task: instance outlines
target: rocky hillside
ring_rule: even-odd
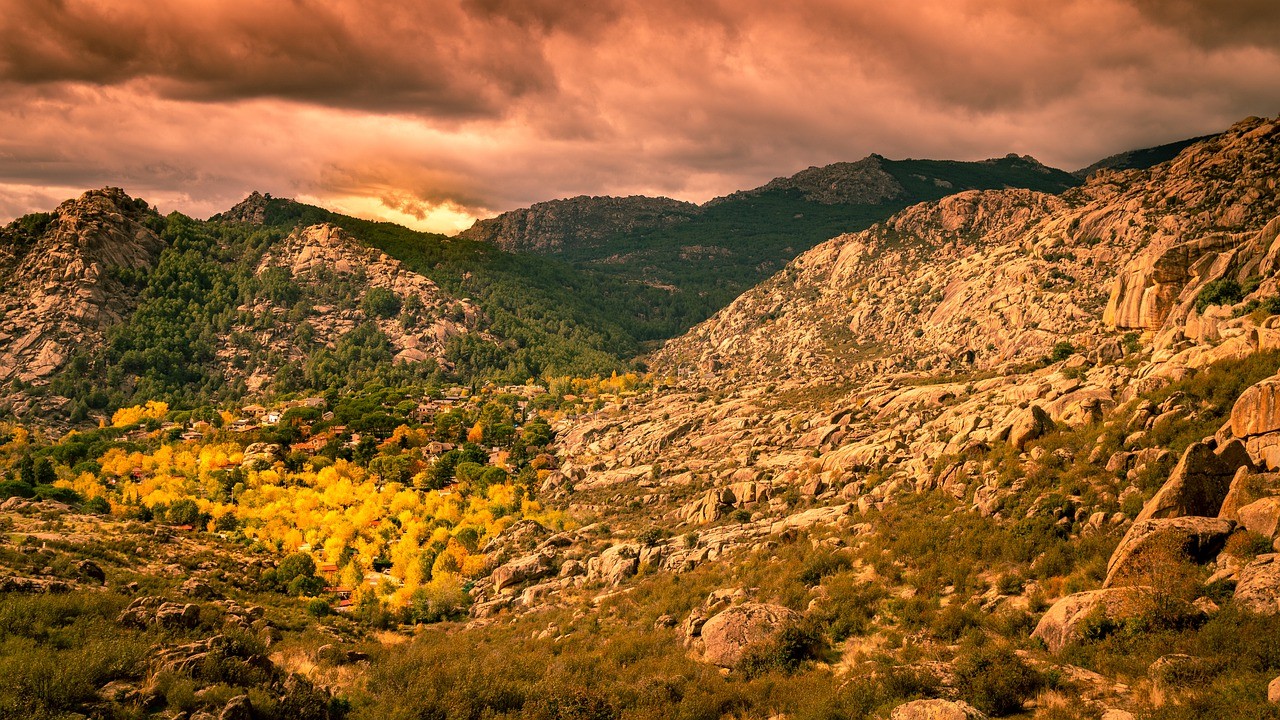
[[[143,202],[129,197],[119,188],[106,188],[66,202],[48,215],[31,216],[0,229],[0,276],[7,278],[0,289],[0,382],[16,378],[27,383],[43,380],[65,363],[75,349],[102,343],[105,331],[128,315],[136,304],[137,282],[152,268],[165,245],[157,233],[159,217]]]
[[[298,289],[298,293],[309,300],[306,314],[299,319],[306,325],[305,337],[299,337],[299,327],[292,323],[245,323],[222,335],[220,356],[230,368],[243,368],[247,376],[246,386],[252,393],[263,389],[286,364],[302,365],[317,347],[332,348],[363,324],[372,323],[389,344],[392,364],[422,364],[452,370],[446,356],[449,340],[472,332],[495,345],[498,339],[482,331],[487,322],[482,313],[470,300],[452,298],[431,280],[405,268],[401,262],[362,244],[341,228],[326,224],[296,229],[281,244],[266,251],[254,274],[260,278],[271,275],[273,270],[284,270],[283,280]],[[240,310],[252,318],[272,317],[289,318],[295,306],[263,294]],[[265,363],[254,365],[252,348],[272,348]],[[236,339],[246,334],[253,336],[252,347]]]
[[[1083,180],[1099,170],[1147,169],[1159,164],[1174,159],[1183,149],[1200,142],[1211,139],[1214,135],[1206,135],[1148,148],[1125,151],[1102,159],[1084,168],[1074,171],[1073,175]]]
[[[508,212],[493,218],[480,220],[461,233],[461,237],[492,244],[509,252],[556,253],[568,247],[597,244],[615,235],[663,229],[687,221],[699,211],[696,205],[667,198],[633,197],[580,197],[537,203],[529,207]]]
[[[118,667],[67,656],[83,678],[70,698],[25,672],[32,651],[46,663],[65,647],[90,648],[93,633],[47,639],[48,620],[0,623],[18,642],[0,676],[0,703],[88,713],[91,702],[124,713],[252,711],[278,718],[303,680],[358,718],[403,716],[524,718],[797,717],[1105,720],[1275,717],[1280,700],[1280,196],[1280,119],[1249,119],[1148,169],[1096,172],[1085,186],[1055,196],[1028,189],[971,190],[904,209],[871,228],[824,242],[654,356],[655,374],[429,394],[411,384],[362,383],[315,401],[334,403],[330,420],[315,406],[306,425],[272,424],[266,407],[222,430],[187,417],[192,440],[163,425],[162,408],[140,407],[115,426],[43,443],[20,427],[0,426],[0,463],[7,491],[46,499],[6,501],[0,519],[0,591],[34,609],[26,594],[116,598],[81,608],[84,625],[135,648],[153,637],[174,646],[190,612],[189,643],[246,623],[261,637],[232,654],[261,668],[262,675],[219,674],[207,664],[174,680],[162,653],[139,650]],[[382,289],[432,293],[330,226],[310,226],[264,250],[251,269],[275,304],[293,287],[365,285],[367,279],[327,270],[348,262],[385,267]],[[119,539],[94,572],[80,563],[91,531]],[[437,327],[460,306],[440,296],[423,327]],[[157,548],[143,539],[173,532],[209,540]],[[358,310],[376,319],[388,296],[368,288]],[[230,602],[221,604],[184,580],[187,573]]]
[[[1147,170],[1095,174],[1086,186],[1058,196],[1019,190],[960,193],[935,203],[917,205],[864,232],[844,235],[822,244],[659,353],[656,365],[670,369],[697,367],[737,376],[860,378],[910,373],[927,374],[1004,370],[1047,356],[1057,343],[1114,356],[1116,338],[1125,330],[1152,331],[1161,350],[1191,334],[1197,339],[1216,340],[1224,311],[1196,302],[1207,283],[1252,281],[1252,298],[1276,294],[1266,250],[1274,236],[1276,155],[1273,123],[1247,120],[1225,133],[1187,148],[1174,160]]]

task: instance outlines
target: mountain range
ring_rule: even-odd
[[[257,193],[208,221],[160,214],[113,187],[91,192],[48,213],[26,216],[4,227],[0,268],[9,275],[0,330],[0,381],[17,381],[12,407],[79,419],[145,395],[183,402],[348,385],[390,370],[458,379],[493,378],[520,381],[534,376],[602,373],[632,366],[644,352],[705,318],[818,242],[841,231],[862,229],[914,203],[967,189],[1021,187],[1056,193],[1078,184],[1074,176],[1014,155],[984,162],[892,161],[878,156],[809,170],[697,206],[664,198],[577,198],[547,202],[478,222],[456,239],[344,216],[320,208]],[[379,315],[365,300],[385,293],[392,295]],[[34,404],[30,389],[50,386]]]

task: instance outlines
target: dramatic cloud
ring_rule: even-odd
[[[699,201],[806,167],[868,154],[975,159],[1018,151],[1071,170],[1113,152],[1219,130],[1246,115],[1280,112],[1280,8],[1270,0],[1081,0],[1050,4],[1031,0],[922,0],[908,3],[826,0],[780,3],[762,0],[652,1],[446,0],[423,2],[294,0],[276,3],[200,0],[160,4],[123,0],[0,0],[0,219],[49,206],[86,188],[114,183],[161,206],[203,216],[224,209],[253,189],[297,197],[353,213],[449,232],[467,226],[474,217],[553,197],[581,194],[662,194]]]

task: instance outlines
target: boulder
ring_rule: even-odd
[[[117,623],[123,626],[130,627],[145,628],[154,621],[155,611],[164,602],[163,598],[152,596],[138,597],[126,607],[117,618]]]
[[[800,614],[783,606],[758,603],[745,603],[725,610],[706,621],[701,630],[704,651],[703,656],[705,661],[723,667],[732,667],[740,661],[748,649],[771,640],[786,627],[796,624],[802,619]]]
[[[207,582],[198,578],[189,578],[180,585],[180,591],[182,594],[192,598],[206,600],[218,599],[222,596],[216,589]]]
[[[1168,480],[1143,508],[1136,520],[1190,516],[1217,516],[1233,479],[1240,468],[1251,468],[1252,463],[1244,446],[1238,439],[1232,441],[1215,450],[1210,443],[1200,442],[1191,444],[1183,454]]]
[[[1203,563],[1213,559],[1222,548],[1235,526],[1232,521],[1205,517],[1180,517],[1163,519],[1152,519],[1134,522],[1113,553],[1108,564],[1108,572],[1104,587],[1112,587],[1142,577],[1144,562],[1153,551],[1163,548],[1176,553],[1191,562]]]
[[[1009,442],[1018,451],[1023,450],[1029,442],[1040,438],[1055,427],[1054,423],[1046,411],[1038,405],[1032,405],[1017,416],[1013,422],[1009,435]]]
[[[1231,412],[1231,432],[1238,438],[1262,435],[1280,430],[1280,378],[1274,377],[1263,380],[1245,390],[1236,401]]]
[[[164,603],[155,610],[154,621],[158,625],[170,627],[193,628],[199,623],[199,606],[194,604]]]
[[[254,712],[250,699],[248,695],[238,695],[228,700],[219,715],[217,720],[253,720]]]
[[[986,720],[987,716],[966,702],[937,699],[912,701],[896,707],[891,711],[890,720]]]
[[[588,561],[588,580],[601,580],[610,585],[618,585],[625,579],[635,574],[639,565],[639,547],[631,544],[619,544],[611,547],[602,552],[598,557],[592,558]]]
[[[1268,684],[1267,693],[1268,702],[1272,704],[1280,704],[1280,677],[1275,678]]]
[[[1280,473],[1254,473],[1245,468],[1241,468],[1233,479],[1218,514],[1218,517],[1231,520],[1239,520],[1238,514],[1240,509],[1252,503],[1265,498],[1280,495]]]
[[[1240,524],[1248,530],[1274,540],[1280,535],[1280,497],[1265,497],[1238,509],[1237,518]]]
[[[554,558],[550,553],[538,552],[519,558],[499,567],[493,571],[492,576],[494,591],[498,592],[506,588],[523,584],[527,582],[545,577],[554,571]]]
[[[80,578],[98,583],[104,583],[106,579],[105,573],[100,566],[90,560],[83,560],[76,564],[76,573]]]
[[[1100,616],[1113,621],[1119,621],[1137,614],[1144,604],[1148,589],[1135,587],[1111,588],[1081,592],[1061,598],[1044,614],[1031,635],[1042,640],[1051,652],[1056,652],[1080,640],[1088,620]]]
[[[1280,554],[1259,555],[1240,572],[1233,598],[1235,603],[1252,612],[1268,615],[1280,614],[1280,562]]]

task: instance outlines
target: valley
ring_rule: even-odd
[[[0,717],[379,718],[582,720],[765,718],[1280,718],[1280,412],[1280,206],[1280,119],[1246,118],[1217,135],[1107,159],[1082,179],[1018,156],[977,163],[870,158],[812,169],[700,205],[655,198],[570,198],[503,214],[450,239],[258,194],[206,221],[158,211],[114,188],[96,190],[0,230],[0,604]]]

